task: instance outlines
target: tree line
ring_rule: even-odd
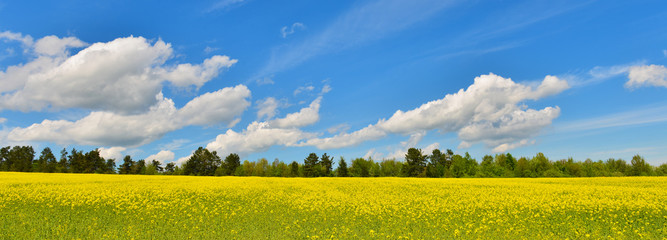
[[[404,161],[389,159],[378,161],[368,158],[355,158],[349,164],[343,157],[339,158],[334,169],[334,158],[325,153],[320,156],[312,152],[301,162],[294,161],[286,163],[277,159],[271,162],[264,158],[255,161],[241,160],[238,154],[232,153],[221,159],[216,152],[202,147],[198,148],[187,161],[179,166],[172,162],[165,165],[155,159],[134,161],[130,155],[126,155],[117,167],[115,159],[103,159],[97,149],[87,152],[62,149],[58,159],[49,147],[43,149],[37,158],[32,146],[0,147],[0,171],[60,173],[138,174],[155,175],[234,176],[297,177],[428,177],[433,178],[490,177],[587,177],[616,176],[667,176],[667,162],[656,167],[649,164],[639,155],[635,155],[629,163],[621,159],[575,161],[571,158],[552,161],[540,152],[531,158],[525,157],[516,158],[509,153],[484,156],[480,163],[466,152],[463,156],[455,153],[449,149],[443,152],[437,148],[427,155],[421,149],[410,148],[405,155]]]

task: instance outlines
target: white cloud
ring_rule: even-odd
[[[219,50],[219,48],[209,47],[211,46],[206,46],[204,50],[203,49],[204,53],[209,54],[212,52]]]
[[[122,160],[124,156],[123,152],[127,149],[123,147],[114,147],[108,148],[100,147],[102,148],[98,148],[98,149],[100,156],[106,159],[115,159],[117,164]]]
[[[299,22],[296,22],[292,24],[291,27],[285,26],[281,28],[281,34],[283,38],[285,38],[289,35],[293,34],[297,30],[301,30],[305,29],[305,25],[304,24]]]
[[[187,162],[192,155],[189,155],[185,157],[182,157],[178,159],[174,162],[176,166],[181,166],[186,162]]]
[[[257,118],[260,119],[264,117],[268,119],[270,119],[274,117],[277,113],[277,109],[279,105],[279,101],[272,97],[268,97],[260,101],[259,99],[257,102]]]
[[[365,159],[371,159],[371,158],[376,161],[380,159],[382,159],[384,154],[376,151],[375,148],[371,148],[373,149],[368,150],[364,156],[362,157]]]
[[[8,120],[5,118],[0,117],[0,124],[4,123]]]
[[[298,87],[298,88],[294,90],[293,95],[295,96],[303,92],[309,91],[313,91],[314,90],[314,86],[310,85],[308,86],[304,86]]]
[[[182,119],[184,122],[180,125],[198,125],[203,126],[221,123],[232,123],[235,117],[241,114],[251,104],[247,99],[251,94],[249,89],[243,85],[238,85],[234,87],[223,88],[215,92],[207,93],[199,96],[187,103],[183,108],[178,111],[177,119]]]
[[[345,123],[341,123],[343,124],[336,125],[327,129],[327,130],[330,134],[339,133],[343,133],[347,132],[350,128],[349,124]]]
[[[40,55],[53,56],[60,55],[64,56],[68,54],[67,49],[72,48],[78,48],[83,47],[89,45],[84,42],[74,37],[70,37],[60,38],[53,36],[47,36],[40,39],[34,44],[34,52]]]
[[[320,118],[318,113],[322,96],[316,99],[307,107],[302,109],[298,112],[287,114],[286,117],[263,122],[259,122],[255,121],[248,125],[246,129],[241,132],[237,132],[230,129],[225,133],[217,136],[215,140],[207,145],[207,149],[217,151],[223,156],[232,152],[240,154],[246,154],[266,151],[273,146],[300,146],[304,140],[316,137],[317,134],[305,132],[297,128],[313,124]]]
[[[470,147],[473,145],[470,143],[465,141],[461,141],[459,145],[458,144],[457,149],[465,149]]]
[[[186,64],[182,64],[170,69],[160,69],[161,71],[160,77],[168,81],[178,87],[186,87],[192,85],[196,86],[198,88],[210,80],[218,76],[221,69],[229,68],[238,61],[235,59],[231,59],[227,56],[223,56],[215,55],[208,59],[204,60],[203,64],[199,65]]]
[[[21,42],[24,46],[32,46],[34,42],[33,38],[32,37],[28,35],[24,36],[20,33],[16,33],[8,31],[3,31],[5,32],[0,32],[0,39],[4,39],[13,41],[17,41]]]
[[[345,147],[358,145],[366,141],[375,140],[379,139],[386,136],[388,134],[386,132],[374,125],[370,125],[362,129],[351,133],[340,133],[334,136],[325,138],[315,138],[309,139],[305,142],[300,144],[300,146],[315,146],[320,149],[332,149]]]
[[[530,141],[526,139],[524,139],[520,141],[515,143],[506,143],[499,145],[492,150],[495,153],[502,153],[515,148],[524,146],[529,145],[531,145],[535,143],[535,140]]]
[[[346,147],[356,145],[369,140],[375,140],[383,137],[390,133],[401,134],[413,134],[413,138],[419,133],[436,129],[442,132],[458,132],[459,137],[463,142],[459,147],[466,147],[474,143],[483,142],[489,147],[494,148],[502,144],[508,144],[534,136],[543,128],[551,124],[551,121],[559,115],[560,111],[559,107],[548,107],[541,110],[526,109],[522,103],[527,100],[535,100],[562,92],[569,87],[568,82],[549,75],[535,88],[513,82],[510,78],[505,78],[492,74],[476,77],[472,85],[453,94],[448,94],[443,98],[426,103],[415,109],[406,112],[399,110],[388,119],[380,119],[377,124],[371,125],[356,132],[339,134],[332,137],[316,139],[310,139],[301,145],[312,145],[322,149]]]
[[[494,121],[487,121],[475,122],[462,128],[458,131],[458,135],[461,140],[468,142],[484,142],[490,147],[497,147],[497,146],[523,140],[534,135],[547,126],[551,125],[553,119],[559,116],[561,110],[557,107],[547,107],[541,110],[535,110],[531,109],[525,110],[516,110],[513,112],[505,115]],[[507,145],[510,146],[520,146],[518,145]]]
[[[219,10],[223,10],[234,7],[235,6],[241,5],[245,3],[245,0],[221,0],[216,2],[207,9],[204,12],[208,13]]]
[[[322,89],[321,93],[327,93],[331,91],[332,89],[330,85],[326,84]]]
[[[24,47],[33,50],[39,55],[27,63],[8,67],[5,72],[0,72],[0,110],[5,109],[28,111],[38,111],[47,108],[79,108],[117,112],[125,114],[143,112],[157,103],[155,96],[161,91],[163,82],[171,82],[174,86],[183,87],[191,85],[199,87],[219,74],[221,69],[229,67],[237,61],[225,56],[213,56],[200,65],[182,64],[173,67],[164,63],[174,55],[171,46],[161,40],[151,43],[143,37],[134,37],[120,38],[104,43],[94,43],[70,57],[67,48],[86,46],[83,42],[73,37],[61,38],[48,36]],[[14,33],[13,38],[17,38]]]
[[[271,85],[275,83],[272,78],[273,77],[264,77],[256,80],[257,84],[261,86],[262,85],[267,85],[267,84]]]
[[[302,132],[301,130],[294,128],[274,128],[265,122],[253,122],[243,131],[239,133],[229,129],[226,133],[218,135],[215,140],[207,145],[207,149],[216,151],[221,155],[225,155],[233,152],[240,154],[262,152],[267,150],[274,145],[289,146],[296,146],[298,141],[315,136],[314,134]]]
[[[215,92],[205,94],[192,100],[180,109],[176,109],[173,101],[158,94],[157,98],[158,104],[152,106],[148,112],[134,115],[125,115],[102,111],[92,112],[87,116],[74,122],[65,120],[45,120],[25,128],[16,128],[11,131],[8,138],[15,141],[48,141],[62,143],[75,143],[84,145],[113,146],[138,146],[154,141],[167,133],[189,125],[210,125],[218,123],[224,123],[237,122],[234,118],[242,113],[249,104],[246,99],[251,95],[249,91],[243,84],[235,87],[225,88]]]
[[[175,155],[173,152],[166,150],[161,150],[161,151],[155,154],[148,156],[146,159],[147,163],[149,161],[156,160],[163,164],[166,163],[173,161],[175,157]]]
[[[630,67],[628,75],[629,80],[625,84],[625,88],[638,88],[644,86],[667,87],[667,67],[660,65],[645,65],[641,66],[636,66]]]
[[[409,139],[407,141],[401,142],[401,145],[405,148],[411,148],[416,146],[423,138],[426,134],[426,132],[424,131],[418,131],[420,132],[416,132],[410,135]]]
[[[667,56],[667,50],[663,50],[663,54],[666,58]]]
[[[309,125],[316,123],[319,119],[319,111],[322,95],[313,101],[308,107],[302,108],[299,112],[291,113],[283,118],[276,119],[269,121],[270,125],[273,127],[284,128],[301,127]]]

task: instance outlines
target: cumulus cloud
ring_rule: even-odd
[[[217,136],[215,140],[207,145],[207,149],[215,151],[223,155],[233,152],[240,154],[246,154],[266,151],[273,146],[300,146],[302,142],[307,139],[315,138],[318,134],[305,132],[298,128],[313,124],[319,120],[319,109],[322,96],[316,99],[307,107],[303,108],[298,112],[287,114],[284,118],[280,118],[261,122],[255,121],[248,125],[243,131],[239,132],[230,129],[226,132]]]
[[[298,144],[301,146],[315,146],[320,149],[332,149],[358,145],[366,141],[377,140],[386,136],[387,132],[381,129],[374,125],[369,125],[369,126],[351,133],[340,133],[334,136],[325,138],[315,138],[309,139],[305,142]]]
[[[249,153],[262,152],[267,150],[274,145],[287,146],[296,146],[298,141],[315,136],[314,134],[304,132],[296,128],[273,128],[266,122],[252,122],[246,129],[241,132],[236,132],[230,129],[226,133],[218,135],[215,140],[207,145],[207,149],[216,151],[222,155],[234,152],[240,154],[245,154]]]
[[[106,148],[102,147],[98,149],[100,156],[106,159],[115,159],[116,161],[117,162],[123,159],[124,155],[123,152],[127,149],[124,147],[114,147]]]
[[[634,66],[629,68],[628,76],[629,80],[625,83],[625,87],[630,89],[646,86],[667,87],[667,67],[660,65],[645,65],[641,66]]]
[[[166,150],[161,150],[161,151],[155,154],[151,155],[146,158],[146,161],[150,161],[155,160],[160,162],[161,163],[167,163],[173,161],[175,157],[175,155],[173,152]]]
[[[172,84],[178,87],[186,87],[192,85],[196,86],[198,88],[210,80],[218,76],[220,69],[229,68],[238,61],[235,59],[231,59],[227,56],[221,56],[217,55],[205,60],[202,64],[194,65],[188,63],[184,64],[180,64],[175,67],[168,69],[160,69],[160,74],[158,75]]]
[[[4,123],[8,120],[5,118],[0,117],[0,124]]]
[[[186,104],[183,108],[178,111],[177,118],[182,121],[181,125],[199,125],[203,126],[221,123],[230,123],[239,122],[234,119],[249,107],[250,103],[247,99],[251,94],[250,90],[244,85],[239,85],[234,87],[223,88],[215,92],[206,93],[197,97]]]
[[[299,112],[291,113],[287,115],[283,118],[276,119],[269,121],[270,125],[274,127],[283,128],[301,127],[313,124],[319,120],[319,111],[322,95],[313,101],[308,107],[302,108]]]
[[[33,42],[31,37],[4,32],[2,37],[9,39],[21,39],[27,49],[35,52],[37,56],[27,63],[8,67],[4,72],[0,71],[0,110],[5,109],[27,111],[38,111],[48,108],[78,108],[126,113],[135,113],[144,111],[157,103],[155,96],[161,91],[163,83],[168,82],[177,87],[195,86],[199,87],[217,76],[222,69],[230,67],[237,61],[225,56],[214,56],[197,65],[187,63],[174,66],[165,63],[174,56],[171,45],[159,39],[153,43],[142,37],[133,37],[119,38],[109,42],[100,42],[89,45],[73,37],[60,38],[53,36],[48,36]],[[69,48],[88,46],[70,57]]]
[[[47,36],[40,39],[34,44],[34,50],[36,54],[49,56],[64,55],[68,54],[67,50],[70,48],[78,48],[83,47],[88,45],[86,43],[74,37],[70,37],[60,38],[53,36]]]
[[[559,107],[548,107],[540,110],[528,109],[522,104],[527,100],[535,100],[559,93],[569,88],[568,82],[549,75],[536,87],[515,83],[511,79],[498,76],[494,74],[489,74],[476,77],[472,85],[453,94],[448,94],[443,98],[426,103],[415,109],[407,111],[398,110],[388,119],[381,119],[375,124],[351,133],[343,133],[327,138],[310,139],[301,145],[312,145],[321,149],[338,148],[356,145],[365,141],[379,139],[391,133],[398,134],[413,134],[437,129],[443,132],[458,132],[459,138],[463,141],[462,146],[466,147],[473,143],[482,142],[489,147],[494,148],[503,144],[508,144],[528,138],[536,134],[543,128],[551,124],[551,121],[559,115],[560,111]]]
[[[305,29],[305,25],[304,24],[299,22],[295,22],[290,26],[283,26],[281,29],[281,34],[283,38],[285,38],[289,35],[294,34],[296,30],[301,30]]]
[[[88,145],[115,146],[138,146],[154,141],[167,133],[189,125],[210,125],[218,123],[224,123],[237,122],[234,118],[241,114],[250,104],[247,100],[250,96],[250,91],[243,84],[235,87],[225,88],[215,92],[205,94],[190,101],[181,109],[176,108],[173,101],[158,94],[157,98],[158,104],[152,106],[148,112],[140,114],[126,115],[101,111],[92,112],[87,116],[77,121],[57,120],[45,120],[25,128],[15,128],[9,134],[8,139],[16,141],[50,141],[64,144],[69,143]]]

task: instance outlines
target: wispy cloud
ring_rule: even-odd
[[[296,30],[301,30],[305,29],[305,25],[304,24],[299,22],[296,22],[292,24],[291,27],[287,26],[282,27],[281,30],[281,34],[283,38],[285,38],[289,35],[294,34]]]
[[[587,71],[578,72],[559,75],[559,77],[567,80],[569,84],[573,87],[583,87],[595,84],[598,84],[613,78],[623,75],[627,75],[631,67],[635,66],[644,65],[645,61],[644,60],[635,62],[610,66],[597,66]]]
[[[275,49],[267,64],[252,79],[262,78],[273,73],[280,72],[298,65],[316,56],[346,49],[379,39],[403,30],[414,24],[430,17],[436,13],[451,5],[454,1],[426,0],[407,1],[395,0],[387,1],[373,1],[354,8],[341,15],[322,31],[297,44]]]
[[[239,6],[247,2],[246,0],[221,0],[216,2],[204,11],[206,13],[214,12],[215,11],[229,9],[229,8]]]
[[[667,102],[661,106],[623,112],[597,117],[575,121],[570,122],[554,126],[555,131],[559,133],[566,132],[577,132],[586,131],[609,128],[633,126],[654,123],[667,122]]]
[[[556,2],[532,2],[528,1],[519,3],[498,11],[493,15],[487,16],[488,21],[483,21],[477,26],[473,26],[468,30],[451,39],[443,39],[443,45],[428,51],[423,55],[438,55],[437,59],[448,58],[463,55],[480,55],[492,52],[500,51],[520,46],[535,39],[543,37],[549,34],[533,35],[517,40],[517,33],[553,18],[557,17],[581,8],[593,2],[589,1],[572,4]],[[509,41],[504,41],[508,35],[513,35],[515,40]]]

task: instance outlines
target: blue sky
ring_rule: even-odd
[[[532,156],[541,151],[554,160],[570,157],[577,159],[630,158],[637,153],[653,164],[667,163],[667,4],[662,1],[336,1],[281,1],[229,0],[188,3],[164,1],[0,1],[0,145],[32,145],[38,148],[99,149],[104,157],[117,159],[129,153],[136,159],[155,158],[164,162],[183,161],[200,145],[224,155],[234,152],[249,160],[277,158],[285,162],[301,161],[311,152],[348,157],[401,158],[408,147],[450,149],[479,158],[486,154],[510,152],[516,156]]]

